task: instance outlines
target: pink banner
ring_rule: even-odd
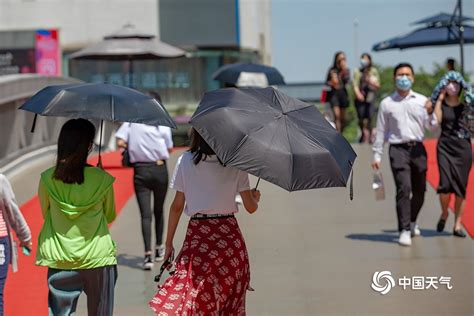
[[[35,44],[36,52],[36,73],[46,75],[53,76],[57,76],[61,75],[61,68],[60,49],[58,36],[58,32],[55,28],[50,30],[36,30],[36,40]]]

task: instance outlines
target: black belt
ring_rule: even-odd
[[[419,146],[417,145],[422,145],[422,142],[418,141],[408,141],[410,142],[406,142],[397,144],[391,144],[391,146],[400,147],[409,148]]]
[[[166,164],[166,160],[156,160],[158,161],[146,162],[136,162],[132,164],[135,166],[139,165],[138,166],[142,165],[143,166],[156,165],[161,166]]]
[[[234,217],[234,214],[207,214],[197,213],[191,217],[191,219],[196,220],[216,219],[219,218],[229,218]]]

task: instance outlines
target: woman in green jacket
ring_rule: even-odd
[[[112,239],[107,225],[116,218],[113,186],[114,178],[103,170],[87,165],[87,157],[92,148],[95,128],[91,122],[83,119],[74,119],[64,123],[59,136],[56,166],[43,172],[39,184],[39,196],[44,222],[39,238],[36,265],[48,266],[48,286],[49,290],[48,301],[50,315],[67,315],[74,314],[79,296],[83,290],[87,296],[88,315],[113,315],[114,289],[117,276],[116,246]]]

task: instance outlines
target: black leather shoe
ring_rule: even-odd
[[[440,219],[437,224],[437,232],[443,232],[444,228],[445,228],[446,220],[447,219]]]
[[[466,233],[461,229],[457,229],[459,230],[453,230],[453,234],[454,236],[462,238],[466,238]]]

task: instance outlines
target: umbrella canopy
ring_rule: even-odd
[[[69,56],[72,59],[91,59],[95,60],[99,59],[112,60],[148,59],[167,58],[185,56],[185,51],[179,48],[160,41],[153,35],[141,33],[132,24],[126,24],[121,30],[114,34],[104,37],[104,40],[83,49]]]
[[[213,79],[226,83],[242,87],[245,86],[252,86],[265,87],[269,85],[278,85],[285,84],[284,79],[280,72],[276,68],[260,64],[246,63],[237,63],[225,65],[218,69],[213,75]]]
[[[397,37],[375,44],[372,49],[375,51],[379,51],[391,49],[402,49],[427,46],[437,46],[458,44],[459,46],[460,41],[459,28],[456,26],[437,26],[433,27],[421,28],[402,36]],[[464,43],[474,43],[474,27],[465,25],[464,28]]]
[[[120,86],[109,84],[85,83],[87,84],[72,84],[49,86],[41,90],[20,107],[20,109],[45,116],[57,116],[127,122],[142,123],[152,125],[161,125],[176,128],[176,125],[164,107],[154,98],[132,89]]]
[[[315,107],[288,96],[272,88],[229,88],[216,90],[205,94],[191,120],[191,124],[213,149],[224,164],[233,166],[277,185],[289,191],[328,187],[346,186],[356,155],[349,143],[328,123]]]
[[[453,14],[445,13],[439,13],[439,14],[425,18],[421,19],[410,24],[413,25],[420,25],[424,24],[431,25],[439,24],[442,25],[446,25],[456,23],[458,23],[460,18],[462,22],[470,21],[474,21],[474,19],[469,17],[463,16],[462,17],[456,16],[451,15]]]

